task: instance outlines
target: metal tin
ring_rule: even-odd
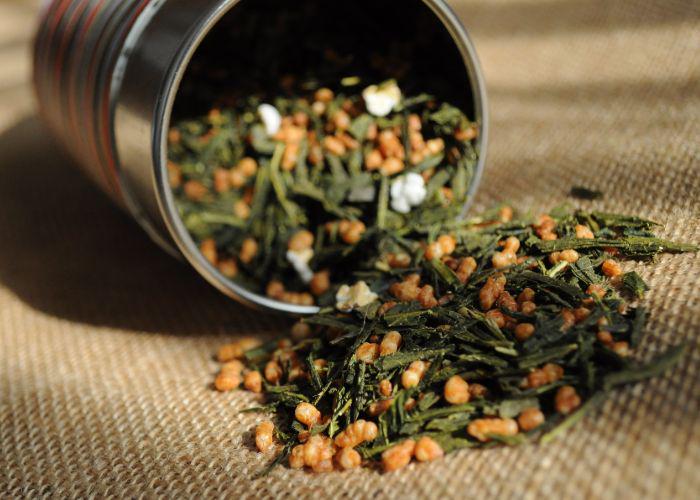
[[[167,180],[167,134],[178,90],[195,53],[207,36],[223,22],[240,14],[253,0],[53,0],[43,8],[34,51],[34,81],[42,115],[89,176],[141,225],[156,242],[171,254],[184,258],[210,283],[229,296],[248,305],[293,314],[312,314],[318,308],[281,303],[254,293],[227,279],[204,259],[179,218]],[[486,156],[488,121],[485,86],[474,47],[458,18],[443,0],[355,0],[351,5],[357,9],[357,16],[370,15],[374,4],[384,4],[396,9],[397,16],[422,16],[411,20],[437,25],[449,35],[432,41],[437,46],[423,47],[439,54],[448,50],[458,54],[460,67],[448,67],[440,77],[452,80],[480,127],[478,142],[479,160],[470,190],[470,200],[478,185]],[[323,24],[326,14],[322,0],[289,1],[269,0],[278,2],[277,8],[296,9],[314,4],[320,8],[310,11]],[[408,39],[413,34],[397,32],[396,37]]]

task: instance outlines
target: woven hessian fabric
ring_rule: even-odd
[[[601,408],[552,445],[457,452],[437,462],[383,475],[373,470],[315,475],[279,467],[266,478],[255,478],[270,458],[254,452],[250,430],[263,416],[238,412],[256,402],[247,392],[218,394],[210,386],[217,366],[211,357],[219,345],[240,335],[275,336],[287,330],[286,321],[239,307],[218,294],[191,271],[156,248],[138,228],[80,175],[31,114],[2,125],[0,136],[0,497],[170,496],[293,497],[423,498],[696,498],[700,488],[700,258],[696,255],[662,256],[652,265],[633,265],[653,287],[645,301],[651,311],[649,334],[637,354],[644,360],[671,344],[688,341],[691,347],[681,364],[664,377],[616,391]],[[477,45],[489,87],[492,130],[488,167],[477,199],[479,208],[507,199],[517,208],[536,211],[564,203],[573,184],[605,191],[602,202],[573,202],[578,206],[642,215],[664,223],[663,237],[700,243],[700,3],[685,0],[453,1]],[[0,86],[3,110],[14,108],[12,89]],[[9,42],[0,46],[5,61],[20,46]]]

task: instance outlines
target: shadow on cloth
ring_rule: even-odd
[[[155,245],[131,219],[117,208],[85,177],[51,139],[49,133],[34,116],[20,121],[0,136],[0,283],[32,307],[49,315],[92,325],[171,334],[193,334],[225,330],[231,333],[240,318],[250,313],[213,289],[186,265],[170,257]]]

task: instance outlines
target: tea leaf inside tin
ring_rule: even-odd
[[[330,306],[337,289],[357,271],[368,269],[379,248],[390,246],[394,236],[413,238],[457,217],[466,199],[478,160],[475,147],[479,128],[459,108],[428,95],[404,96],[394,81],[357,88],[363,79],[352,78],[354,85],[336,84],[333,89],[310,82],[272,94],[247,95],[211,109],[208,114],[177,122],[170,132],[168,170],[179,213],[205,258],[226,278],[235,280],[253,291],[281,301],[304,305]]]

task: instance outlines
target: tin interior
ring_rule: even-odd
[[[471,117],[475,116],[475,101],[462,55],[452,35],[427,3],[419,0],[355,0],[351,2],[329,2],[322,0],[291,2],[287,0],[241,0],[213,26],[194,53],[179,88],[173,112],[175,119],[203,113],[223,97],[263,91],[273,92],[286,75],[311,76],[322,82],[337,82],[339,76],[366,75],[368,80],[381,81],[395,77],[406,96],[426,92],[459,106]],[[340,74],[335,69],[328,71],[329,61],[339,62],[348,69]],[[386,66],[381,58],[390,56],[400,62]]]
[[[174,81],[170,90],[171,107],[163,123],[165,131],[177,120],[197,116],[207,112],[214,105],[247,93],[273,92],[286,75],[313,76],[320,82],[337,82],[340,77],[361,74],[376,82],[395,78],[406,95],[428,93],[459,106],[481,125],[479,148],[481,156],[470,191],[474,193],[483,168],[487,130],[484,88],[473,47],[455,16],[442,1],[412,0],[355,0],[351,2],[334,2],[331,9],[327,0],[306,0],[302,3],[283,0],[241,0],[199,34],[183,61],[179,78]],[[203,258],[180,220],[171,225],[171,232],[188,260],[215,286],[234,298],[247,304],[293,314],[315,313],[319,308],[281,303],[257,294],[226,278]],[[166,210],[170,218],[178,216],[169,187],[164,185]],[[344,74],[328,74],[328,57],[343,61]],[[384,65],[376,55],[392,55],[397,64]],[[164,161],[162,160],[160,180],[165,183]],[[167,149],[163,133],[164,155]]]

